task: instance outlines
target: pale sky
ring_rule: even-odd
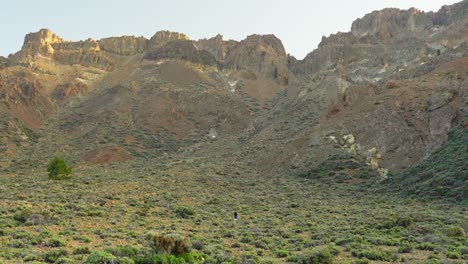
[[[323,35],[327,36],[333,33],[349,31],[353,21],[372,11],[390,7],[405,9],[415,7],[426,12],[437,11],[442,5],[448,5],[461,1],[445,0],[277,0],[233,0],[229,1],[215,0],[134,0],[130,1],[118,0],[83,0],[77,1],[55,0],[2,0],[0,12],[0,30],[2,37],[0,44],[0,56],[6,56],[19,50],[27,33],[37,31],[42,28],[48,28],[64,39],[76,41],[90,38],[97,39],[113,36],[130,35],[150,37],[156,32],[162,30],[178,31],[186,34],[192,39],[209,38],[221,33],[227,39],[241,40],[251,34],[274,34],[281,39],[287,52],[300,59],[317,47]]]

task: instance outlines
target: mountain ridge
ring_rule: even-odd
[[[46,28],[26,35],[22,50],[1,60],[0,111],[7,117],[3,137],[5,143],[20,134],[20,139],[10,144],[0,165],[7,167],[24,151],[38,154],[37,162],[46,155],[76,153],[75,162],[80,163],[106,156],[107,162],[138,157],[151,157],[170,154],[216,156],[226,146],[233,157],[241,157],[245,163],[261,171],[303,174],[334,156],[346,152],[359,156],[369,156],[367,163],[384,178],[388,170],[397,172],[418,162],[443,144],[451,128],[466,121],[466,85],[467,29],[468,0],[427,13],[412,8],[407,10],[387,9],[372,12],[353,22],[350,32],[333,34],[323,38],[318,47],[300,61],[287,54],[281,41],[273,35],[251,35],[240,41],[226,40],[220,35],[208,39],[192,40],[182,32],[158,31],[150,38],[130,36],[110,37],[98,40],[66,41]],[[45,145],[51,135],[57,135],[57,145],[64,144],[67,148]],[[344,137],[354,138],[353,143],[342,142]],[[384,136],[389,130],[394,132],[390,137]],[[373,119],[373,127],[365,127]]]

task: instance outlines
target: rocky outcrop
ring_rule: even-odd
[[[229,50],[239,42],[237,42],[232,40],[226,41],[224,40],[222,35],[218,35],[214,37],[209,39],[201,39],[199,40],[194,43],[199,49],[205,50],[211,53],[215,57],[217,61],[221,62],[225,62],[226,56]]]
[[[148,44],[148,40],[144,37],[124,36],[121,37],[113,37],[101,39],[98,42],[101,48],[101,50],[121,55],[127,56],[145,52],[147,48]]]
[[[227,68],[239,70],[240,69],[250,69],[258,71],[268,78],[275,79],[280,85],[287,85],[290,77],[290,73],[287,64],[288,59],[283,45],[281,41],[273,35],[251,35],[230,48],[227,53],[224,65]]]
[[[430,34],[426,30],[427,26],[432,24],[431,17],[423,12],[411,7],[409,10],[402,10],[393,8],[389,8],[379,11],[375,11],[366,15],[362,18],[355,20],[352,24],[351,31],[354,36],[361,37],[359,36],[373,35],[383,41],[387,41],[392,38],[407,34],[416,33],[420,34],[422,33],[426,35],[424,36],[419,35],[419,37],[426,37]]]
[[[188,36],[182,33],[167,31],[159,31],[153,36],[151,38],[148,43],[147,49],[150,50],[156,49],[162,47],[169,42],[177,40],[189,40]]]
[[[195,46],[212,54],[223,68],[231,70],[253,70],[260,73],[264,76],[275,81],[281,85],[287,85],[291,76],[290,70],[288,68],[288,57],[281,41],[273,35],[252,35],[239,42],[231,40],[225,41],[221,35],[208,39],[202,39],[194,42]]]
[[[442,6],[438,12],[434,13],[430,12],[433,24],[436,25],[446,26],[454,23],[458,21],[466,19],[466,18],[468,11],[468,0],[465,0],[460,2],[449,6]]]
[[[143,37],[126,36],[105,38],[97,41],[91,39],[73,42],[65,41],[46,28],[36,33],[31,33],[26,36],[22,50],[13,56],[12,61],[23,63],[32,60],[43,57],[49,58],[63,64],[71,65],[78,64],[88,67],[93,67],[112,72],[115,68],[116,58],[112,58],[112,54],[123,56],[129,56],[145,52],[144,58],[152,60],[167,59],[173,59],[184,60],[199,64],[214,66],[230,70],[252,70],[260,73],[268,79],[272,79],[282,86],[287,85],[292,74],[288,68],[288,63],[291,58],[287,56],[281,41],[273,35],[252,35],[239,42],[231,40],[225,41],[221,35],[208,39],[203,39],[196,41],[191,41],[185,34],[167,31],[160,31],[148,40]]]
[[[63,101],[69,98],[77,96],[86,94],[90,89],[89,85],[83,80],[76,78],[67,84],[57,87],[54,92],[54,97],[59,101]]]
[[[452,60],[466,56],[466,49],[461,47],[466,46],[468,39],[466,24],[468,20],[468,1],[464,1],[452,6],[444,7],[436,13],[431,12],[426,13],[413,8],[406,10],[391,8],[375,11],[353,22],[350,32],[333,34],[328,37],[323,37],[317,49],[307,55],[303,61],[295,64],[292,68],[295,73],[305,75],[315,74],[321,71],[330,71],[355,84],[377,83],[389,78],[402,79],[408,79],[423,75],[433,70],[446,61],[441,61],[440,56]]]
[[[200,50],[194,45],[192,41],[186,40],[175,40],[167,43],[163,46],[157,49],[150,51],[145,54],[144,59],[152,60],[171,59],[176,59],[188,61],[198,64],[213,66],[217,65],[215,57],[210,53],[204,50]]]
[[[46,57],[53,55],[55,50],[52,46],[52,44],[65,42],[65,41],[48,29],[42,29],[34,33],[30,33],[25,36],[24,42],[19,55],[20,59],[23,59],[35,57],[39,55],[48,56]]]
[[[61,63],[70,65],[75,64],[79,64],[90,67],[94,67],[109,71],[113,70],[114,64],[112,60],[102,53],[99,44],[95,41],[91,39],[84,41],[70,42],[72,41],[65,41],[48,29],[41,29],[39,32],[27,34],[25,38],[24,43],[21,50],[12,56],[11,61],[19,63],[26,62],[42,57],[49,58]]]
[[[90,67],[94,67],[105,70],[110,71],[114,70],[114,63],[109,57],[102,53],[99,44],[95,40],[89,39],[85,41],[71,42],[64,42],[51,45],[54,49],[54,53],[53,58],[59,62],[63,64],[80,64],[84,66]]]

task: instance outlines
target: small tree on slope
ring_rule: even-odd
[[[47,168],[47,172],[49,173],[49,178],[54,180],[65,179],[69,178],[72,170],[72,168],[67,165],[62,157],[58,156],[56,156],[49,164]]]

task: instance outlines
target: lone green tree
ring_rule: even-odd
[[[54,180],[65,179],[70,178],[70,173],[71,175],[72,168],[67,165],[62,157],[58,156],[56,156],[49,164],[47,168],[47,171],[50,179],[56,179]]]

